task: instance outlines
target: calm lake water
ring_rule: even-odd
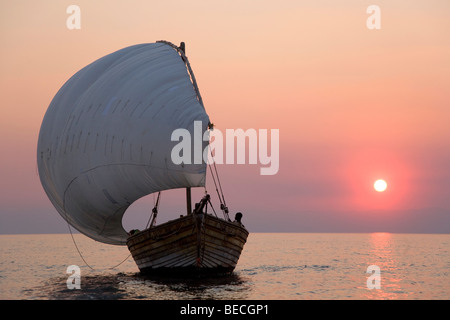
[[[199,299],[228,300],[316,300],[333,299],[346,300],[391,299],[448,300],[450,296],[450,235],[396,234],[385,233],[353,234],[251,233],[233,276],[215,279],[166,279],[148,278],[141,276],[126,247],[104,245],[79,234],[73,236],[86,264],[80,256],[70,234],[18,235],[0,235],[0,300],[65,300],[69,299],[88,300],[195,300]],[[80,289],[68,289],[67,280],[69,276],[66,269],[71,265],[80,266]],[[372,273],[367,273],[369,266],[376,266]]]

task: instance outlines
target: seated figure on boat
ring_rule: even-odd
[[[243,225],[241,221],[243,214],[241,212],[237,212],[235,215],[235,221],[234,219],[233,223],[236,223],[243,226]]]

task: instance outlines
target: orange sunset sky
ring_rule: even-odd
[[[264,0],[214,1],[135,1],[0,0],[0,85],[1,99],[0,132],[1,161],[0,208],[0,233],[51,233],[67,232],[67,226],[48,200],[39,181],[36,162],[37,139],[42,119],[53,97],[64,82],[84,66],[103,56],[126,46],[164,39],[177,44],[183,41],[201,91],[207,112],[218,129],[280,129],[279,172],[272,176],[259,175],[261,165],[218,165],[227,203],[232,213],[242,210],[244,224],[253,232],[403,232],[450,233],[450,2],[446,0],[413,1],[349,0],[268,1]],[[124,221],[126,227],[144,227],[153,205],[153,197],[149,196],[132,205]],[[184,213],[184,191],[177,190],[161,198],[160,216]],[[81,30],[68,30],[66,8],[73,3],[81,8]],[[367,29],[367,7],[373,4],[380,6],[381,29]],[[375,192],[372,184],[379,178],[387,180],[388,186],[386,192]],[[213,185],[208,181],[208,191],[215,196]],[[199,197],[203,190],[197,190],[193,195]]]

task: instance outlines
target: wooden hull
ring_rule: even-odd
[[[229,274],[234,270],[249,233],[242,225],[224,220],[208,214],[201,214],[193,213],[137,233],[128,238],[127,245],[141,273],[148,274],[166,274],[174,276],[197,274]]]

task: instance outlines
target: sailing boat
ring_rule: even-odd
[[[83,234],[97,241],[113,245],[127,245],[141,273],[160,274],[230,274],[235,268],[249,233],[240,222],[240,213],[236,214],[236,221],[231,222],[225,202],[216,185],[224,217],[218,217],[207,193],[192,209],[191,200],[191,188],[205,187],[207,163],[196,159],[178,164],[171,160],[172,150],[177,142],[171,139],[172,131],[183,128],[194,134],[194,122],[201,122],[203,134],[212,128],[193,73],[186,55],[184,42],[179,47],[165,40],[152,43],[130,46],[107,55],[86,66],[70,78],[57,93],[50,104],[42,122],[38,140],[37,159],[39,174],[43,188],[57,211],[69,224]],[[160,192],[179,188],[186,188],[187,212],[178,218],[156,226],[157,205],[152,212],[151,222],[146,230],[126,232],[122,225],[122,217],[129,206],[138,199],[149,194]],[[210,141],[202,141],[203,151]],[[213,209],[213,215],[207,208]]]

